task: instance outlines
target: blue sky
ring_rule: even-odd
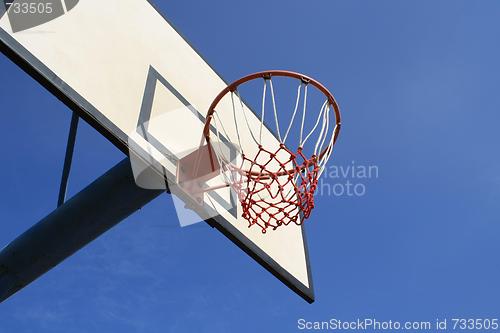
[[[204,2],[187,0],[175,2],[157,1],[159,8],[221,74],[229,81],[255,71],[271,68],[291,69],[312,75],[331,88],[342,108],[343,126],[333,164],[338,165],[377,165],[379,172],[378,178],[362,180],[367,193],[360,197],[318,195],[317,206],[306,226],[317,302],[309,306],[214,230],[202,223],[185,229],[178,227],[170,199],[165,194],[4,303],[0,305],[0,332],[294,332],[299,318],[310,320],[373,318],[381,320],[430,320],[448,317],[487,318],[498,317],[500,268],[497,257],[500,250],[500,157],[498,153],[500,112],[500,47],[498,43],[500,4],[496,1],[385,1],[252,1],[235,4],[231,1]],[[0,173],[4,186],[0,194],[0,248],[50,212],[55,205],[70,116],[68,109],[2,55],[0,59],[0,96],[3,119],[0,141],[4,143]],[[76,193],[124,157],[121,153],[85,123],[80,125],[69,192]]]

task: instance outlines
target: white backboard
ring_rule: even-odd
[[[135,152],[158,169],[167,177],[170,188],[180,199],[187,200],[181,189],[175,187],[177,160],[199,146],[205,115],[213,99],[227,84],[157,10],[148,0],[80,0],[76,6],[62,16],[23,31],[14,32],[7,14],[0,19],[0,39],[2,51],[59,98],[125,153]],[[228,189],[209,192],[205,197],[207,208],[200,216],[211,210],[207,222],[220,231],[283,282],[309,302],[314,300],[304,229],[300,226],[291,225],[263,234],[259,228],[248,228],[248,222],[242,219],[239,205]],[[272,133],[266,131],[265,136],[268,142],[275,140]],[[253,115],[251,121],[258,122],[257,116]]]

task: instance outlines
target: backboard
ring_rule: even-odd
[[[23,31],[14,32],[8,14],[0,17],[0,39],[2,51],[125,153],[141,161],[166,178],[170,191],[190,206],[191,197],[176,185],[178,161],[195,150],[199,145],[206,113],[213,99],[227,84],[198,53],[147,0],[81,0],[64,15]],[[314,298],[305,235],[302,225],[278,229],[265,235],[257,228],[248,228],[248,223],[241,216],[241,207],[229,189],[223,188],[206,193],[204,206],[196,212],[211,225],[222,233],[289,287],[310,303]],[[264,135],[266,142],[272,144],[276,137],[266,128]],[[258,123],[258,117],[251,113],[249,121]],[[229,148],[232,138],[225,138]]]

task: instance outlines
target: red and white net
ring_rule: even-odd
[[[317,188],[319,179],[333,151],[333,147],[339,130],[339,124],[332,109],[331,100],[326,96],[318,113],[309,115],[307,111],[308,100],[308,82],[301,80],[297,89],[296,102],[283,136],[280,127],[280,122],[283,118],[283,114],[278,115],[272,78],[267,76],[264,81],[260,119],[258,124],[253,123],[247,112],[251,112],[242,101],[237,90],[229,92],[235,121],[231,124],[223,124],[215,108],[212,124],[215,128],[216,138],[210,139],[221,168],[221,173],[237,195],[242,207],[241,215],[248,221],[250,227],[258,224],[264,234],[268,228],[274,229],[292,223],[299,225],[309,217],[314,207],[314,195]],[[239,157],[235,159],[229,158],[227,152],[220,149],[221,144],[213,144],[215,140],[222,142],[222,137],[231,137],[225,129],[229,125],[235,128],[236,137],[234,141]],[[265,127],[267,90],[270,90],[274,126],[275,143],[269,145],[269,140],[263,140],[266,131],[271,131]],[[285,144],[291,133],[296,135],[297,149],[291,149]],[[246,142],[242,137],[242,133],[248,133]],[[310,129],[306,130],[308,124]]]

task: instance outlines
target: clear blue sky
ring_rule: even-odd
[[[171,217],[175,210],[165,194],[0,306],[0,332],[295,332],[297,319],[319,320],[373,317],[382,320],[431,320],[446,317],[490,318],[498,315],[500,303],[500,175],[500,130],[500,66],[499,23],[500,3],[496,1],[397,1],[316,0],[312,1],[198,1],[176,1],[157,1],[159,8],[221,74],[228,82],[250,72],[271,68],[293,69],[315,76],[333,90],[342,108],[344,125],[333,162],[342,167],[350,164],[377,165],[380,177],[364,181],[367,193],[361,197],[318,196],[317,207],[307,228],[316,298],[314,305],[304,302],[217,232],[203,224],[181,229]],[[3,120],[0,135],[2,149],[0,207],[0,248],[54,209],[70,116],[68,109],[2,55],[0,59],[0,96]],[[124,157],[120,152],[85,123],[80,127],[69,191],[73,195]]]

